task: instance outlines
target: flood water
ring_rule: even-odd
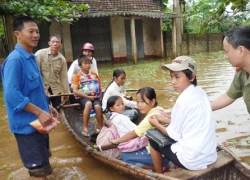
[[[107,166],[91,157],[80,147],[63,126],[62,122],[57,129],[50,133],[51,150],[52,152],[51,163],[54,169],[53,175],[48,178],[51,180],[96,180],[100,179],[105,180],[128,180],[132,178],[125,175]],[[163,60],[141,61],[138,65],[126,64],[117,64],[113,65],[107,64],[99,64],[99,73],[102,80],[102,86],[105,88],[112,78],[113,69],[120,68],[124,69],[127,75],[127,89],[137,89],[141,87],[148,86],[155,88],[159,105],[170,111],[173,106],[178,94],[173,91],[170,84],[169,73],[161,70],[160,65],[163,63],[170,63],[170,60],[162,59]],[[240,99],[222,110],[215,111],[214,114],[218,143],[222,143],[228,147],[234,152],[250,164],[250,140],[249,136],[250,128],[250,119],[243,101],[244,100]],[[198,83],[207,93],[211,101],[227,90],[233,78],[235,70],[227,61],[224,56],[223,52],[214,52],[216,53],[199,54],[191,56],[197,61],[198,67],[198,72],[197,77]],[[0,179],[14,179],[18,180],[25,179],[29,179],[28,171],[22,165],[17,149],[17,146],[13,135],[9,131],[5,108],[3,99],[1,97],[0,102]],[[126,91],[134,97],[135,91]]]

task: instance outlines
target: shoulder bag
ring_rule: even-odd
[[[174,144],[176,141],[172,139],[168,136],[164,135],[162,132],[157,129],[150,129],[146,132],[145,136],[147,136],[149,140],[150,140],[156,143],[161,147],[163,147],[169,145]]]

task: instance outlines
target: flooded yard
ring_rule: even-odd
[[[118,172],[89,156],[76,142],[66,130],[61,123],[57,129],[50,133],[52,157],[51,158],[51,163],[54,169],[53,175],[49,177],[50,180],[54,179],[63,180],[81,180],[85,179],[92,180],[104,179],[113,180],[117,179],[122,180],[128,180],[132,178]],[[126,64],[98,64],[99,72],[102,82],[102,86],[106,87],[112,79],[113,70],[117,68],[122,68],[127,73],[126,85],[125,89],[131,89],[135,90],[142,87],[148,86],[153,87],[156,91],[159,105],[165,108],[170,112],[178,96],[171,87],[170,83],[169,72],[161,70],[160,65],[164,63],[170,63],[171,60],[162,59],[160,60],[149,60],[139,61],[138,65]],[[239,99],[231,105],[223,109],[214,112],[214,116],[216,127],[216,131],[218,143],[222,143],[228,147],[234,152],[250,164],[250,140],[249,136],[250,128],[250,118],[242,99]],[[227,90],[233,78],[235,70],[224,57],[224,52],[219,52],[198,54],[191,56],[197,61],[198,67],[197,82],[207,93],[211,101]],[[23,166],[19,157],[14,136],[9,131],[8,125],[2,93],[1,91],[0,108],[0,180],[13,179],[20,180],[29,178],[27,171]],[[135,91],[127,91],[128,94],[135,97]]]

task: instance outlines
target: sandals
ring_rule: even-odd
[[[81,132],[82,136],[86,137],[84,138],[89,138],[90,137],[88,132],[83,130]]]
[[[86,131],[82,130],[81,133],[81,135],[85,137],[86,138],[90,138],[90,134]],[[93,132],[93,134],[97,134],[98,135],[100,131],[101,130],[97,129]]]

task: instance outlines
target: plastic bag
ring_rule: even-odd
[[[58,118],[52,118],[52,120],[53,122],[49,125],[45,127],[43,127],[38,119],[35,120],[30,123],[31,126],[36,129],[39,133],[44,134],[46,134],[50,132],[56,128],[57,124],[61,123],[56,119]]]

